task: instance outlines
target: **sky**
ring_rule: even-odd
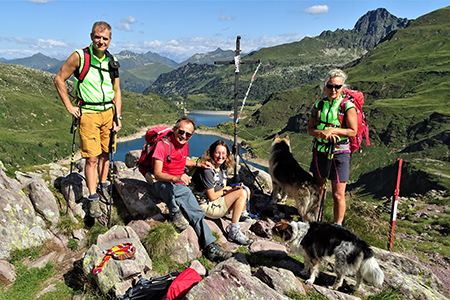
[[[163,55],[180,62],[197,53],[211,52],[219,48],[223,50],[235,50],[237,36],[241,36],[240,46],[243,54],[261,48],[299,41],[306,36],[315,37],[325,30],[352,29],[360,17],[369,11],[384,8],[397,17],[413,19],[449,5],[449,1],[431,0],[407,0],[311,1],[266,1],[254,0],[226,1],[222,0],[196,1],[110,0],[106,1],[86,0],[0,0],[0,58],[11,59],[28,57],[39,52],[50,57],[64,60],[76,49],[82,48],[90,44],[90,34],[94,21],[107,21],[112,27],[112,40],[109,52],[116,54],[123,50],[128,50],[138,53],[145,53],[149,51]]]

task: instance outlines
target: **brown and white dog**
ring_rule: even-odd
[[[320,205],[320,188],[311,174],[302,169],[291,153],[289,135],[281,139],[277,134],[273,141],[270,149],[269,166],[269,171],[271,176],[273,189],[272,196],[272,202],[276,203],[279,190],[281,188],[285,195],[295,199],[297,209],[303,221],[316,221],[319,213]]]
[[[335,224],[314,222],[308,223],[291,221],[293,222],[280,221],[272,228],[272,234],[281,237],[282,241],[287,243],[294,252],[304,257],[304,266],[303,275],[306,276],[308,271],[310,272],[310,278],[305,282],[313,284],[318,275],[320,263],[323,258],[335,255],[335,262],[334,269],[337,276],[331,289],[337,289],[342,285],[344,277],[349,274],[356,272],[356,281],[355,290],[359,289],[363,279],[368,282],[380,287],[384,280],[384,275],[373,255],[373,251],[368,244],[357,235],[351,231],[341,226]]]

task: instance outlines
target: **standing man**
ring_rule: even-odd
[[[121,129],[121,109],[122,103],[118,70],[119,64],[107,50],[111,42],[112,30],[108,23],[101,21],[93,24],[91,35],[92,44],[87,48],[86,52],[81,49],[72,53],[56,75],[54,82],[58,92],[68,112],[74,117],[79,119],[80,137],[80,148],[82,157],[86,159],[85,175],[89,192],[90,207],[89,211],[90,217],[99,218],[102,214],[99,204],[99,194],[107,200],[109,199],[107,179],[109,167],[109,148],[112,131],[116,133]],[[73,106],[67,92],[65,82],[73,73],[75,78],[76,99],[80,106]],[[84,73],[83,78],[79,75]]]
[[[193,166],[210,169],[212,166],[211,162],[199,163],[186,159],[189,155],[189,147],[188,142],[194,133],[195,127],[195,122],[193,118],[189,116],[184,116],[177,121],[173,129],[173,133],[169,136],[168,140],[162,140],[157,143],[153,155],[153,176],[149,173],[145,174],[146,180],[151,184],[151,192],[157,197],[161,199],[167,204],[172,222],[180,230],[184,230],[187,226],[183,213],[186,215],[189,222],[198,236],[200,246],[205,250],[205,255],[212,260],[224,260],[231,257],[232,253],[223,249],[216,241],[216,239],[212,234],[211,230],[204,220],[205,214],[200,208],[197,200],[188,186],[191,181],[191,177],[184,172],[186,166]]]

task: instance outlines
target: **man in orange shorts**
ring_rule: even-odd
[[[107,50],[111,42],[112,30],[108,23],[100,21],[93,24],[91,35],[92,44],[87,48],[74,51],[63,65],[56,76],[54,82],[58,92],[68,112],[74,117],[79,119],[81,156],[86,159],[85,175],[89,192],[90,207],[89,211],[90,217],[99,218],[102,214],[99,204],[99,194],[107,200],[109,200],[107,179],[108,175],[111,131],[118,132],[121,128],[121,109],[122,103],[118,70],[119,64]],[[67,92],[65,82],[73,73],[75,78],[75,85],[79,106],[73,106]]]

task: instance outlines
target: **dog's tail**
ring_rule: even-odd
[[[370,258],[365,258],[362,262],[360,270],[362,278],[368,282],[371,283],[376,286],[380,287],[382,284],[384,280],[384,274],[382,270],[380,268],[376,260],[372,255]]]

